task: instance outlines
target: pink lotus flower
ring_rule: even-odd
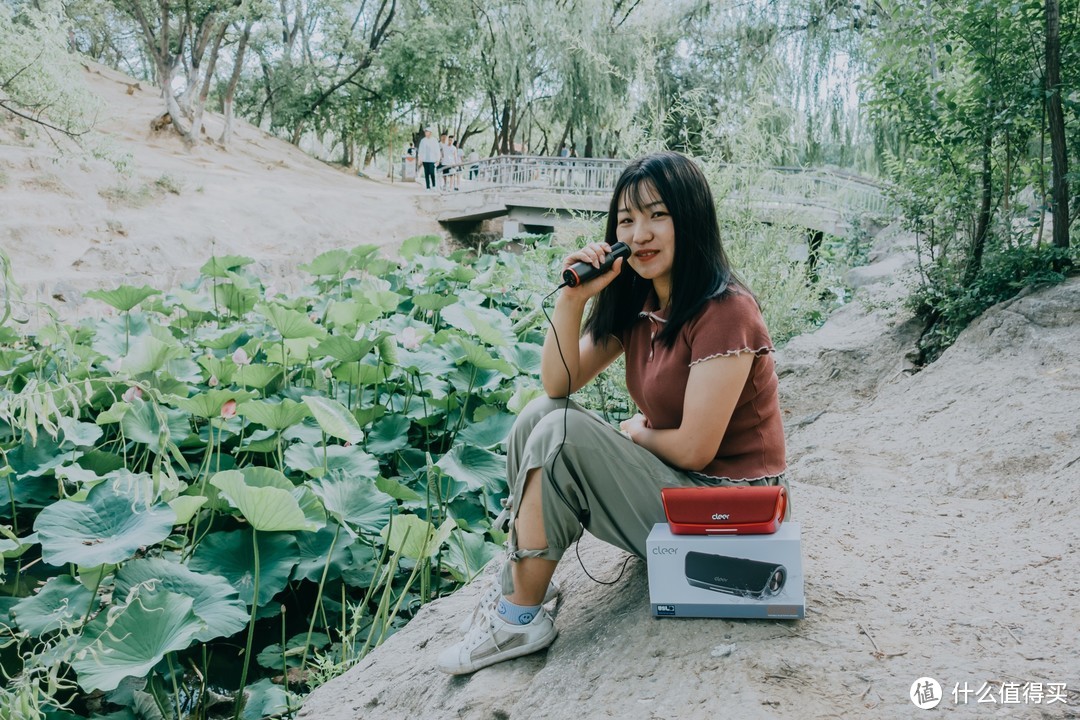
[[[226,419],[230,419],[236,416],[237,403],[235,399],[230,399],[223,404],[221,408],[221,416]]]
[[[143,397],[143,391],[137,386],[131,386],[123,393],[122,397],[123,401],[130,403],[134,401],[134,399]]]
[[[212,374],[208,381],[208,385],[211,387],[216,387],[220,384],[218,378]]]
[[[420,347],[420,335],[416,329],[412,327],[407,327],[402,330],[399,340],[403,348],[414,350]]]
[[[245,350],[241,347],[239,348],[233,353],[232,358],[233,362],[238,365],[249,365],[251,361]]]

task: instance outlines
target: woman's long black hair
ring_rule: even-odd
[[[732,283],[742,285],[732,270],[722,244],[713,196],[703,173],[695,163],[683,155],[673,152],[660,152],[636,159],[625,168],[616,185],[610,204],[604,240],[612,246],[617,242],[616,230],[620,205],[641,209],[648,191],[654,192],[664,203],[672,218],[675,243],[667,321],[656,339],[671,347],[684,324],[696,316],[706,301],[729,292]],[[636,320],[652,288],[651,282],[643,279],[624,261],[620,275],[597,295],[585,326],[595,343],[600,343],[613,334],[617,336]]]

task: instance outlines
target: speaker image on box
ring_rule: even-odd
[[[787,575],[787,569],[781,564],[760,561],[743,558],[690,551],[685,555],[685,574],[688,582],[691,586],[743,597],[753,598],[759,600],[777,595],[783,590]]]

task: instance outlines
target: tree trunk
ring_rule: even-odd
[[[1052,179],[1051,188],[1054,247],[1068,248],[1070,244],[1069,235],[1069,213],[1068,164],[1060,82],[1060,13],[1059,0],[1046,0],[1046,33],[1045,52],[1047,91],[1047,109],[1052,161]]]
[[[499,131],[499,150],[501,154],[510,154],[511,150],[509,133],[510,127],[510,105],[509,101],[504,101],[501,117],[501,121]]]
[[[993,150],[992,141],[993,137],[991,124],[988,120],[985,125],[983,140],[983,164],[981,178],[982,189],[980,209],[964,280],[965,286],[970,286],[976,278],[981,268],[981,264],[990,221],[992,200],[992,154]],[[987,118],[993,115],[989,112]]]
[[[228,22],[223,22],[214,38],[207,64],[206,71],[193,111],[193,118],[191,131],[192,141],[197,143],[203,129],[203,118],[206,105],[216,68],[216,64],[222,42],[228,27]]]
[[[223,146],[227,147],[231,146],[234,118],[234,103],[236,90],[242,70],[244,56],[254,21],[250,17],[246,22],[239,43],[232,73],[224,97],[224,126],[220,141]]]

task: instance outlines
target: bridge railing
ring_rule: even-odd
[[[627,161],[619,159],[571,158],[532,156],[496,156],[459,166],[470,182],[462,184],[462,191],[474,191],[492,189],[515,189],[538,190],[560,193],[591,194],[610,194]]]
[[[779,204],[807,205],[881,215],[890,214],[891,210],[881,186],[866,178],[846,173],[820,169],[750,166],[725,164],[717,166],[721,171],[714,189],[718,196],[732,196],[754,202],[775,202]],[[527,191],[605,196],[610,194],[628,161],[622,159],[576,158],[510,155],[463,163],[459,168],[465,181],[459,183],[462,192],[490,190]]]

